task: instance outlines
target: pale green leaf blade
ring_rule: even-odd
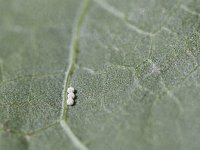
[[[1,16],[0,21],[0,68],[0,108],[2,112],[0,116],[1,131],[0,136],[0,146],[4,149],[49,149],[86,149],[103,150],[129,149],[150,150],[171,149],[178,150],[199,149],[199,108],[200,87],[199,70],[200,52],[199,48],[200,36],[200,0],[171,0],[167,1],[159,0],[94,0],[76,1],[72,0],[60,1],[38,1],[28,2],[23,0],[17,1],[6,1],[0,0]],[[70,85],[74,86],[77,91],[76,105],[66,108],[66,88]]]

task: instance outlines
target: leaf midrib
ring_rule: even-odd
[[[76,69],[77,64],[78,60],[78,56],[79,50],[78,51],[79,46],[80,34],[81,27],[83,23],[87,13],[89,9],[90,0],[84,0],[81,5],[76,17],[72,32],[72,38],[70,46],[69,65],[65,73],[64,86],[63,92],[62,95],[62,107],[60,119],[61,119],[60,122],[61,127],[63,128],[65,132],[76,147],[81,150],[88,150],[88,149],[78,138],[73,132],[70,128],[67,123],[67,107],[66,103],[67,93],[67,88],[70,84],[70,80]]]

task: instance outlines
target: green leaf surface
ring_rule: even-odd
[[[32,1],[22,0],[0,0],[0,150],[112,150],[200,150],[200,125],[200,92],[200,4],[200,0],[58,0],[36,0]],[[66,105],[66,90],[69,85],[73,86],[77,92],[76,105],[68,107]]]

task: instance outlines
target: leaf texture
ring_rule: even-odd
[[[198,150],[200,146],[199,141],[200,129],[199,108],[200,72],[199,68],[200,60],[200,0],[83,0],[62,0],[58,1],[50,0],[37,0],[33,1],[17,0],[0,0],[0,111],[0,149],[5,150],[78,150],[119,150],[123,149],[130,150],[170,150]],[[73,86],[77,91],[76,106],[66,107],[66,90],[69,85]]]

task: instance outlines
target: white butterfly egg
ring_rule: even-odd
[[[74,100],[75,96],[74,91],[76,90],[72,87],[69,87],[67,90],[68,93],[67,98],[68,98],[67,101],[67,105],[71,106],[74,105]]]
[[[73,87],[69,87],[67,90],[68,93],[74,93],[74,91],[75,91]]]
[[[68,96],[68,100],[70,98],[74,99],[75,98],[75,94],[73,93],[69,93]]]
[[[74,99],[72,98],[68,98],[67,101],[67,105],[72,106],[74,103]]]

